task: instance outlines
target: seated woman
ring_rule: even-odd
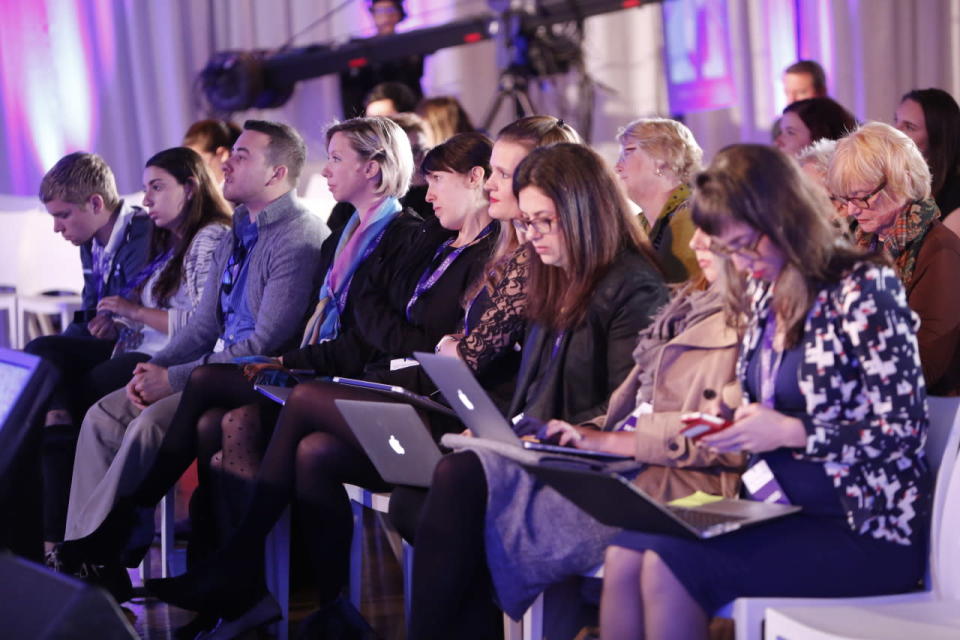
[[[352,523],[348,504],[344,520],[342,510],[319,508],[347,481],[372,486],[382,483],[332,403],[335,398],[383,399],[380,394],[325,382],[308,382],[296,386],[281,411],[256,478],[245,514],[215,564],[218,569],[225,558],[248,579],[227,585],[229,608],[217,593],[202,596],[205,607],[199,607],[187,585],[204,580],[205,572],[192,572],[176,582],[152,585],[164,599],[220,614],[239,613],[263,597],[262,582],[252,579],[261,574],[263,540],[292,497],[295,476],[301,500],[311,508],[304,511],[307,528],[317,531],[310,539],[331,541],[318,545],[316,553],[323,556],[318,573],[326,583],[336,583],[331,589],[321,588],[322,603],[334,600],[347,573],[336,570],[342,558],[346,562]],[[369,379],[390,373],[388,362],[434,345],[441,335],[455,327],[463,313],[459,301],[467,284],[475,280],[496,239],[495,224],[489,216],[483,185],[489,174],[490,140],[480,133],[459,134],[429,152],[422,163],[429,187],[427,199],[433,204],[440,224],[459,232],[434,250],[426,270],[413,270],[399,263],[371,274],[366,284],[355,294],[361,297],[353,320],[382,356],[360,373]],[[303,472],[294,468],[297,454],[319,447],[334,460],[322,468],[328,476],[342,475],[333,488],[324,478],[317,482],[303,481]],[[312,348],[283,355],[283,365],[297,367],[312,366]],[[193,410],[190,381],[178,414]],[[159,475],[169,471],[155,469],[143,484],[153,486]],[[404,248],[414,255],[422,254],[424,247],[415,245]],[[342,529],[347,529],[345,544],[341,545]],[[239,585],[244,597],[233,598]],[[166,584],[174,584],[172,593],[167,590]]]
[[[946,225],[956,233],[960,233],[960,217],[951,218],[950,214],[960,208],[960,107],[950,94],[940,89],[931,88],[912,91],[904,95],[895,112],[894,126],[913,140],[927,161],[930,168],[932,178],[931,191]]]
[[[830,206],[826,198],[803,178],[794,162],[775,149],[757,145],[735,145],[720,151],[707,170],[696,178],[693,200],[694,222],[712,236],[711,249],[726,255],[753,280],[753,293],[734,297],[748,319],[737,371],[748,402],[737,410],[733,426],[699,440],[705,448],[723,452],[750,452],[754,467],[768,471],[789,501],[804,508],[799,514],[704,541],[637,532],[621,533],[606,553],[600,627],[605,639],[665,638],[706,639],[708,618],[715,609],[740,596],[831,597],[860,596],[912,589],[922,577],[930,480],[922,449],[926,428],[925,391],[917,352],[916,323],[894,270],[838,239],[829,222]]]
[[[921,324],[917,336],[925,380],[929,394],[948,396],[960,394],[960,295],[954,294],[952,285],[960,268],[960,239],[939,221],[940,212],[931,196],[929,168],[918,149],[906,135],[886,124],[874,122],[865,125],[838,143],[828,175],[828,185],[835,200],[844,204],[848,215],[858,220],[855,242],[862,247],[883,252],[892,259],[905,289],[909,305],[920,317]]]
[[[814,142],[823,139],[838,140],[858,127],[853,115],[841,105],[829,97],[818,97],[794,102],[785,108],[780,123],[780,133],[775,137],[774,145],[785,153],[795,157],[805,148]]]
[[[735,382],[738,336],[723,308],[719,287],[702,288],[715,281],[724,263],[709,251],[709,239],[697,230],[691,241],[704,277],[682,289],[642,333],[633,355],[635,366],[610,398],[607,412],[576,427],[562,420],[550,420],[546,433],[560,437],[560,444],[627,455],[649,464],[634,480],[646,493],[664,502],[699,491],[731,497],[737,494],[742,456],[707,452],[678,433],[684,426],[679,415],[691,411],[730,415],[739,401],[739,388]],[[449,593],[428,582],[454,554],[485,560],[501,609],[518,619],[543,589],[567,577],[579,575],[601,563],[604,549],[617,530],[600,524],[550,488],[544,487],[508,457],[478,450],[485,471],[486,497],[478,492],[460,495],[453,486],[435,484],[418,535],[414,590]],[[483,523],[478,530],[451,535],[444,520],[449,507],[443,498],[460,502],[472,497],[486,501],[467,506]],[[442,609],[455,619],[465,614],[454,604],[434,594],[428,611],[414,609],[415,637],[420,638],[426,625],[421,616],[435,618]],[[436,637],[466,637],[464,629],[440,626]]]
[[[700,273],[697,261],[689,245],[694,229],[690,216],[688,201],[690,191],[688,184],[692,176],[700,167],[702,151],[688,128],[676,120],[659,118],[647,118],[633,121],[617,134],[621,149],[615,170],[624,183],[628,197],[643,210],[639,220],[650,240],[667,282],[678,283],[697,278]]]
[[[201,296],[214,249],[229,229],[230,210],[199,155],[184,146],[160,151],[147,161],[143,175],[145,193],[143,203],[155,225],[151,239],[150,259],[144,268],[130,283],[129,291],[122,296],[104,297],[98,305],[98,311],[114,319],[103,325],[103,336],[117,341],[113,357],[92,368],[80,379],[61,379],[59,388],[73,396],[72,410],[54,425],[44,429],[43,447],[45,536],[47,551],[52,551],[53,543],[63,540],[68,499],[79,425],[84,413],[97,399],[123,386],[128,382],[137,363],[146,361],[165,346],[171,336],[188,322]]]
[[[582,145],[561,144],[533,151],[519,166],[514,178],[514,192],[519,198],[525,238],[540,258],[530,263],[527,311],[529,322],[518,383],[508,416],[523,416],[528,421],[558,419],[578,423],[604,413],[608,398],[628,374],[633,363],[630,355],[637,331],[645,327],[666,298],[666,291],[638,224],[619,192],[614,178],[597,154]],[[500,457],[485,451],[470,451],[446,456],[437,467],[416,535],[412,621],[408,624],[410,638],[493,638],[497,622],[490,612],[489,588],[483,561],[485,510],[499,517],[509,511],[507,504],[526,504],[512,492],[525,489],[522,480],[499,482],[498,473],[512,472]]]

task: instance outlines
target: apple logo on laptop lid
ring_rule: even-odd
[[[400,455],[405,455],[405,450],[401,443],[395,436],[391,434],[388,441],[389,446],[393,449],[393,451]]]
[[[468,410],[473,411],[475,408],[473,404],[463,390],[457,389],[457,394],[460,401]]]

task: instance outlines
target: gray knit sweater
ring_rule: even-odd
[[[168,368],[169,381],[174,391],[182,391],[193,369],[201,364],[232,362],[235,357],[249,355],[264,355],[275,356],[298,345],[304,324],[315,302],[321,278],[317,268],[322,241],[330,234],[327,226],[300,203],[292,190],[270,204],[257,215],[258,241],[248,257],[250,263],[246,287],[247,304],[256,321],[255,331],[249,336],[214,354],[214,348],[224,329],[219,306],[221,278],[233,247],[234,232],[227,234],[216,250],[201,299],[188,326],[174,336],[166,347],[154,356],[151,362]],[[242,204],[234,212],[234,217],[250,215]]]

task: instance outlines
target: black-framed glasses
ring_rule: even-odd
[[[541,236],[552,233],[556,227],[556,220],[553,218],[549,219],[541,219],[529,221],[521,219],[513,219],[512,223],[517,232],[521,234],[527,234],[531,229]]]
[[[709,250],[715,254],[727,258],[735,256],[750,260],[757,260],[760,256],[757,249],[763,236],[761,233],[756,233],[754,237],[745,243],[736,246],[728,244],[714,237],[710,237]]]
[[[888,185],[885,180],[867,195],[858,197],[851,197],[835,195],[831,196],[831,200],[836,204],[843,206],[851,204],[860,209],[870,209],[871,206],[870,199],[877,195]]]

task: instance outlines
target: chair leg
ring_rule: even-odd
[[[522,621],[515,621],[505,613],[503,614],[504,636],[504,640],[523,640],[523,626]]]
[[[523,640],[542,640],[543,636],[544,595],[542,592],[531,605],[525,613],[522,622]]]
[[[175,546],[175,533],[174,529],[175,517],[175,486],[162,498],[160,503],[161,517],[160,529],[161,539],[161,577],[166,578],[172,576],[172,559]]]
[[[290,583],[289,579],[291,522],[290,508],[288,507],[267,538],[265,545],[265,575],[268,589],[279,605],[282,617],[276,624],[274,628],[274,634],[278,640],[287,640],[289,632],[289,609]]]
[[[412,587],[414,548],[404,540],[403,542],[402,569],[404,600],[404,607],[405,621],[408,625],[411,618],[412,608]]]
[[[349,587],[349,595],[350,601],[356,609],[360,611],[361,599],[363,556],[363,505],[351,500],[351,508],[353,515],[353,533],[350,552]]]

